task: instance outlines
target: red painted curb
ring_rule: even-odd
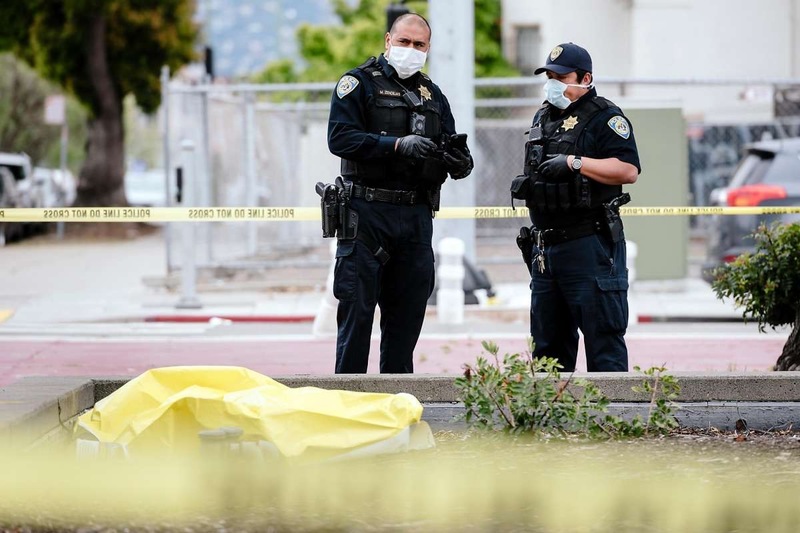
[[[315,316],[311,315],[208,315],[154,315],[156,316],[145,317],[144,322],[160,322],[183,323],[204,323],[216,318],[233,322],[256,322],[289,323],[314,322]]]
[[[705,323],[742,322],[745,320],[740,317],[716,316],[692,316],[672,315],[668,316],[662,315],[637,315],[636,323],[668,323]]]

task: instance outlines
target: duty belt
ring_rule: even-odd
[[[353,183],[351,191],[351,198],[362,198],[367,201],[376,201],[389,203],[397,205],[414,205],[418,203],[423,203],[424,201],[420,194],[415,191],[393,190],[368,187]]]
[[[600,222],[594,221],[571,227],[565,228],[561,228],[541,229],[533,228],[533,232],[534,241],[539,248],[557,244],[598,233],[602,232],[602,226]]]

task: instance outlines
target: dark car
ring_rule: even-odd
[[[736,207],[749,206],[800,206],[800,138],[783,139],[763,141],[747,145],[745,153],[727,187],[712,192],[710,204]],[[800,213],[787,214],[755,215],[714,215],[708,225],[707,258],[702,270],[703,279],[709,282],[713,281],[713,269],[734,260],[740,255],[754,250],[753,234],[761,224],[788,223],[800,222]]]

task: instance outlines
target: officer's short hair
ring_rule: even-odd
[[[406,13],[396,18],[391,27],[389,31],[390,34],[394,34],[396,26],[402,21],[412,18],[417,19],[423,23],[427,28],[429,32],[429,36],[432,32],[429,22],[421,15],[417,13]]]

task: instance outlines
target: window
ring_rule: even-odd
[[[533,75],[533,71],[544,64],[543,55],[541,51],[541,34],[539,26],[521,26],[516,28],[516,47],[515,52],[516,66],[523,75]]]

